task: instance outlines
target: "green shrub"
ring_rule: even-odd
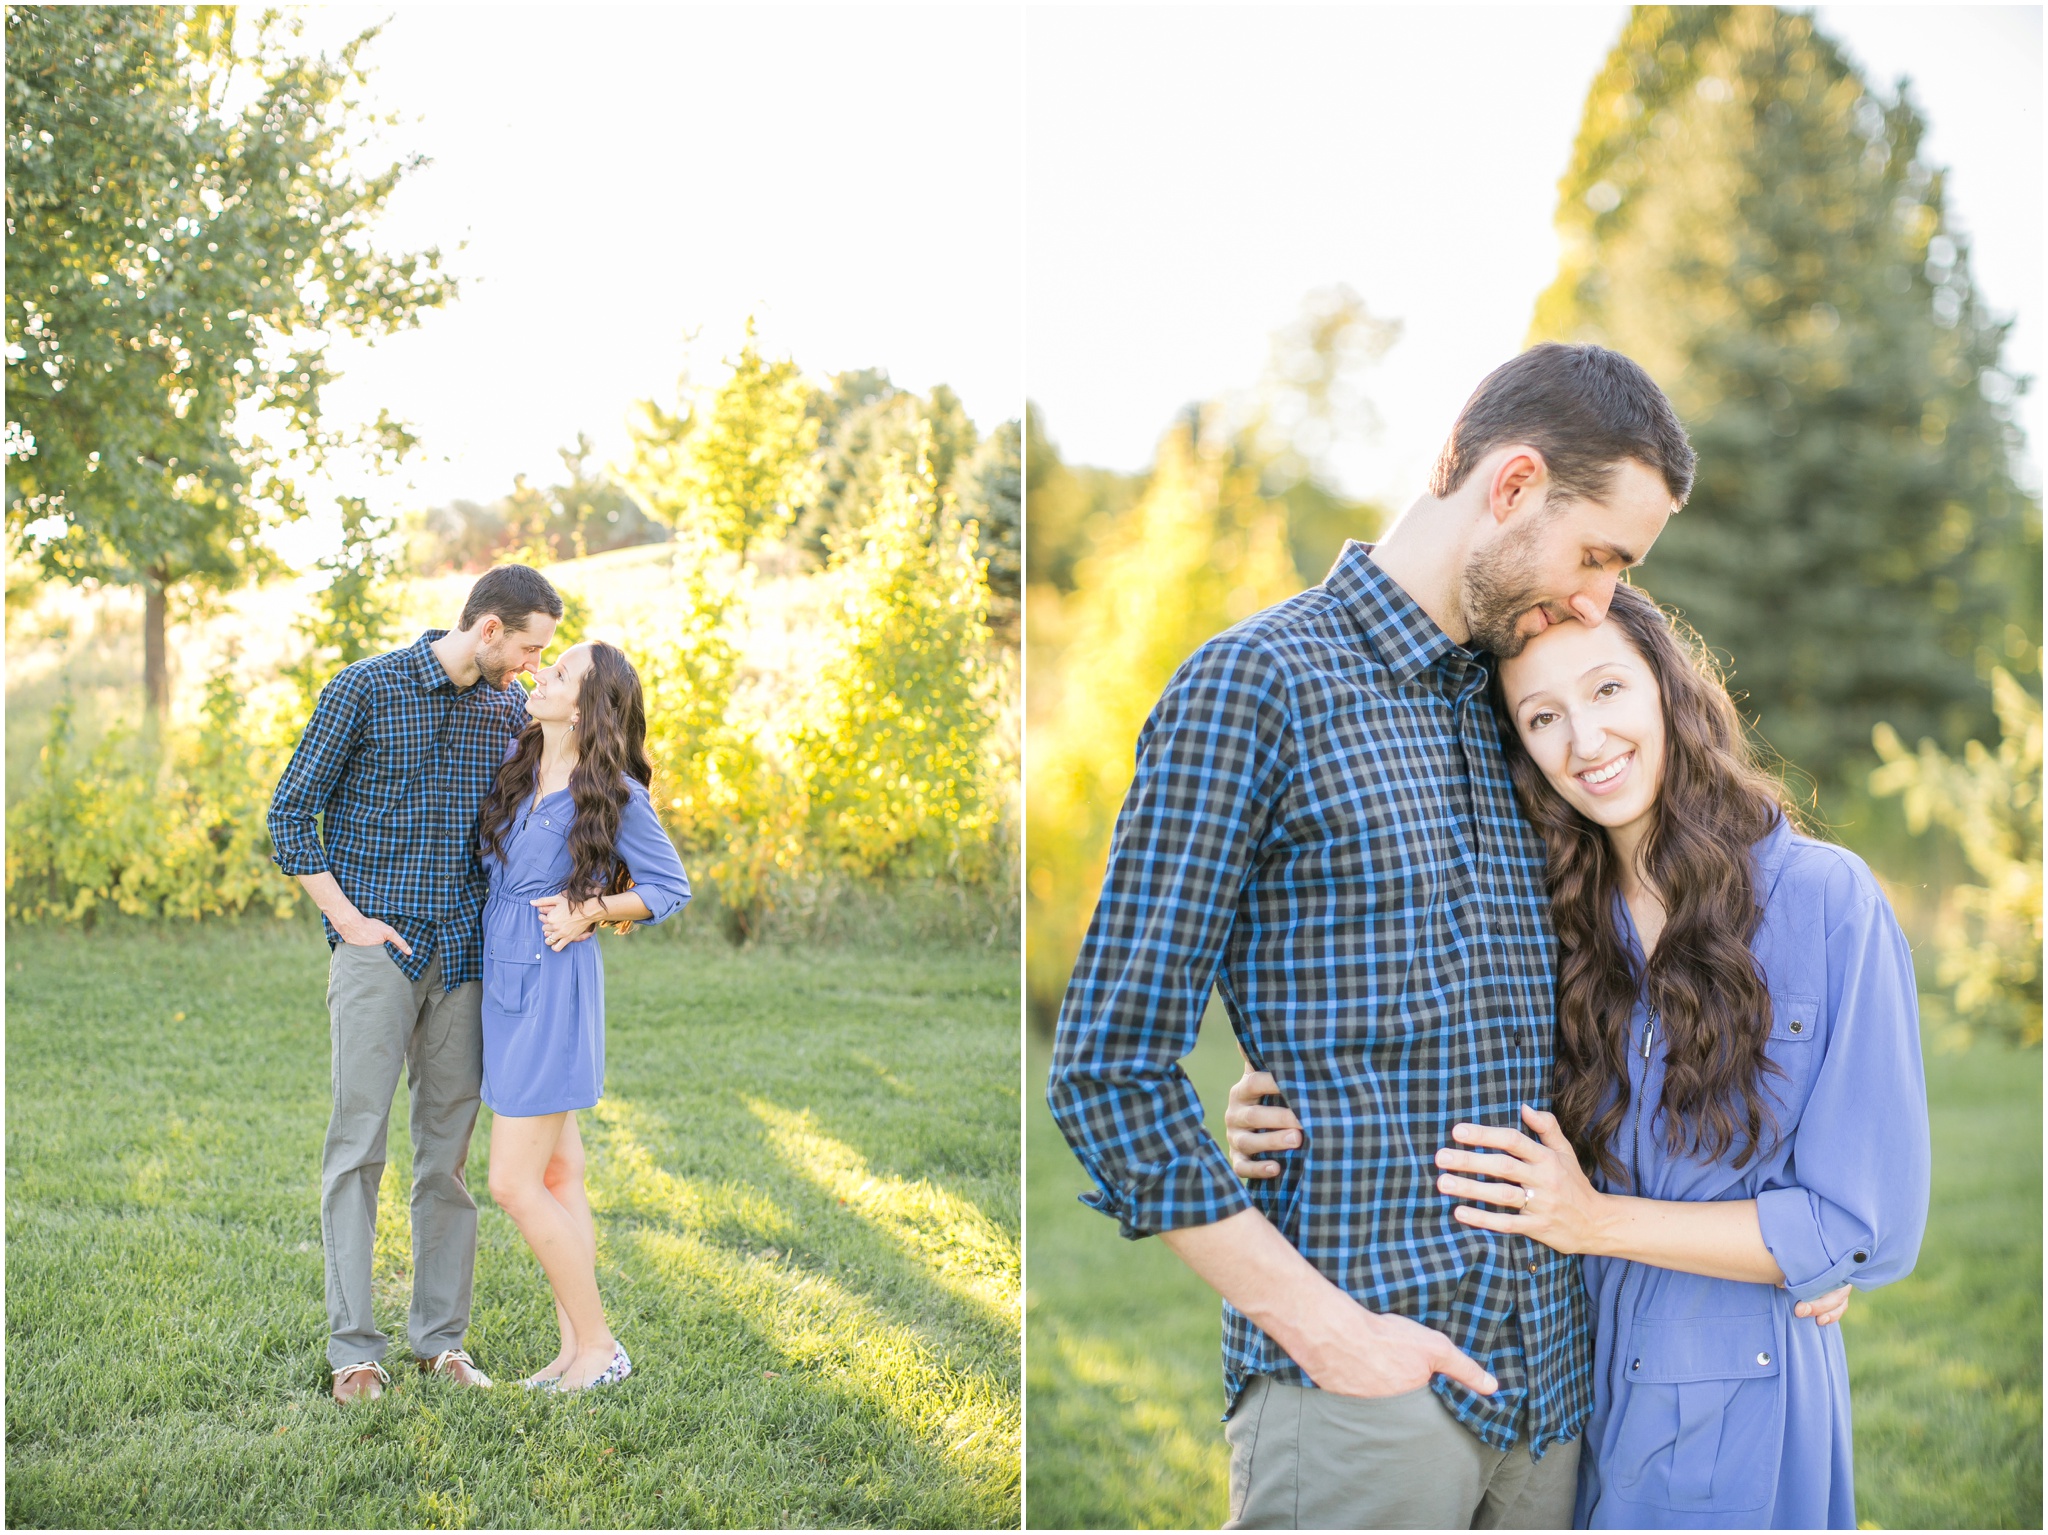
[[[710,880],[725,933],[736,944],[758,935],[761,922],[803,868],[800,792],[732,705],[742,660],[733,630],[745,573],[700,529],[687,526],[679,531],[674,559],[682,590],[673,629],[632,654],[643,683],[656,807],[696,876]]]
[[[2041,702],[2001,667],[1994,672],[1993,694],[2002,737],[1995,750],[1970,740],[1959,763],[1926,739],[1910,754],[1890,724],[1876,726],[1874,743],[1885,764],[1871,774],[1871,790],[1878,795],[1902,795],[1909,828],[1918,836],[1935,824],[1954,835],[1980,883],[1958,885],[1945,892],[1935,920],[1936,981],[1949,991],[1956,1023],[1963,1036],[1979,1027],[2023,1045],[2039,1045],[2042,1037],[2042,814],[2040,788],[2043,759]]]
[[[112,729],[87,753],[78,748],[72,700],[59,701],[33,783],[8,813],[7,890],[9,915],[25,920],[92,923],[105,910],[144,916],[188,918],[259,911],[288,916],[298,902],[299,886],[274,865],[264,817],[280,758],[247,721],[242,683],[224,666],[207,684],[202,721],[197,730],[156,740],[122,725]]]
[[[990,665],[985,566],[975,553],[975,533],[938,494],[923,455],[911,470],[897,460],[885,475],[881,493],[859,527],[833,539],[832,569],[847,578],[830,652],[815,674],[802,721],[789,740],[808,800],[810,828],[820,852],[846,872],[866,878],[945,875],[978,884],[995,874],[993,835],[1001,814],[1000,761],[992,750],[998,677]]]

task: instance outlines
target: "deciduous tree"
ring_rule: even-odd
[[[810,411],[812,392],[794,361],[765,359],[755,343],[755,322],[749,317],[740,353],[727,361],[729,376],[701,405],[684,397],[673,412],[650,400],[639,403],[628,426],[633,450],[624,474],[643,506],[673,527],[693,524],[725,548],[743,555],[756,541],[780,538],[807,497],[810,455],[817,442],[818,420]]]
[[[391,194],[418,159],[365,165],[362,52],[367,31],[332,59],[304,54],[282,14],[242,22],[233,6],[9,6],[7,10],[7,532],[50,578],[141,586],[145,602],[145,698],[152,718],[166,703],[166,603],[176,592],[230,587],[266,564],[262,529],[303,512],[297,480],[342,440],[321,417],[329,338],[402,329],[454,292],[436,252],[382,253],[369,237]],[[402,435],[384,421],[368,435],[374,452],[393,453]]]

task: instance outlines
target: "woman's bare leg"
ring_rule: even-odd
[[[585,1161],[575,1111],[569,1111],[543,1178],[547,1188],[575,1220],[584,1239],[594,1271],[595,1253],[594,1221],[584,1186]],[[557,1300],[555,1308],[562,1342],[556,1358],[528,1379],[539,1381],[559,1378],[573,1363],[577,1350],[576,1333],[567,1313]]]
[[[549,1187],[547,1174],[563,1138],[567,1114],[528,1117],[494,1116],[489,1185],[492,1196],[516,1223],[547,1274],[561,1316],[566,1318],[565,1344],[573,1333],[576,1351],[560,1377],[572,1389],[588,1384],[610,1363],[615,1345],[604,1318],[594,1271],[594,1234],[577,1177],[577,1197],[584,1207],[581,1221]],[[580,1164],[580,1140],[575,1141],[573,1155]]]

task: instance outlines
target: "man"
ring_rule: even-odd
[[[1465,1228],[1435,1188],[1434,1154],[1457,1121],[1517,1126],[1520,1104],[1547,1105],[1552,1063],[1553,961],[1540,841],[1518,814],[1487,697],[1488,663],[1556,621],[1601,622],[1618,575],[1643,557],[1690,490],[1695,457],[1668,400],[1635,363],[1602,347],[1537,346],[1489,374],[1463,408],[1423,495],[1376,546],[1349,544],[1324,582],[1206,642],[1178,671],[1139,736],[1135,778],[1117,821],[1102,893],[1063,1003],[1048,1095],[1057,1120],[1099,1189],[1086,1198],[1134,1237],[1156,1233],[1224,1297],[1232,1527],[1568,1527],[1591,1382],[1586,1315],[1577,1262],[1528,1241]],[[1309,1152],[1248,1193],[1203,1127],[1201,1107],[1176,1062],[1191,1049],[1213,984],[1249,1062],[1271,1073],[1305,1128]]]
[[[390,1109],[402,1065],[407,1069],[414,1157],[412,1190],[413,1268],[409,1333],[421,1369],[473,1386],[491,1385],[463,1348],[472,1295],[478,1217],[463,1172],[480,1098],[482,911],[488,890],[473,836],[477,812],[527,712],[515,673],[532,671],[551,640],[564,605],[546,578],[521,565],[487,571],[471,588],[456,631],[427,630],[412,646],[348,666],[327,684],[275,793],[267,820],[278,864],[299,879],[321,911],[329,943],[333,1107],[322,1158],[322,1224],[334,1400],[376,1399],[391,1380],[381,1364],[389,1342],[372,1317],[372,1255]]]

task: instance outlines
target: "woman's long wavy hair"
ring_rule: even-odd
[[[575,738],[578,756],[568,782],[576,812],[567,838],[572,867],[563,893],[578,901],[628,890],[633,883],[615,849],[631,776],[644,786],[651,783],[651,764],[645,750],[646,722],[641,680],[621,650],[597,640],[589,643],[590,664],[579,686]],[[486,852],[503,856],[505,835],[524,804],[533,798],[543,739],[540,721],[528,720],[478,815],[479,846]],[[615,926],[624,933],[632,924],[623,921]]]
[[[1665,732],[1663,779],[1641,850],[1643,872],[1666,905],[1666,924],[1648,965],[1638,973],[1615,914],[1620,867],[1607,835],[1555,791],[1521,743],[1496,668],[1492,694],[1518,800],[1545,842],[1552,920],[1561,948],[1554,1111],[1585,1167],[1624,1183],[1627,1173],[1612,1145],[1629,1116],[1633,1008],[1640,996],[1655,1012],[1668,1055],[1661,1105],[1670,1151],[1745,1165],[1761,1147],[1771,1117],[1761,1089],[1764,1074],[1779,1072],[1765,1051],[1771,1021],[1768,992],[1750,947],[1763,915],[1750,850],[1782,819],[1796,819],[1778,783],[1758,765],[1717,666],[1696,633],[1636,588],[1618,586],[1607,615],[1656,677]]]

